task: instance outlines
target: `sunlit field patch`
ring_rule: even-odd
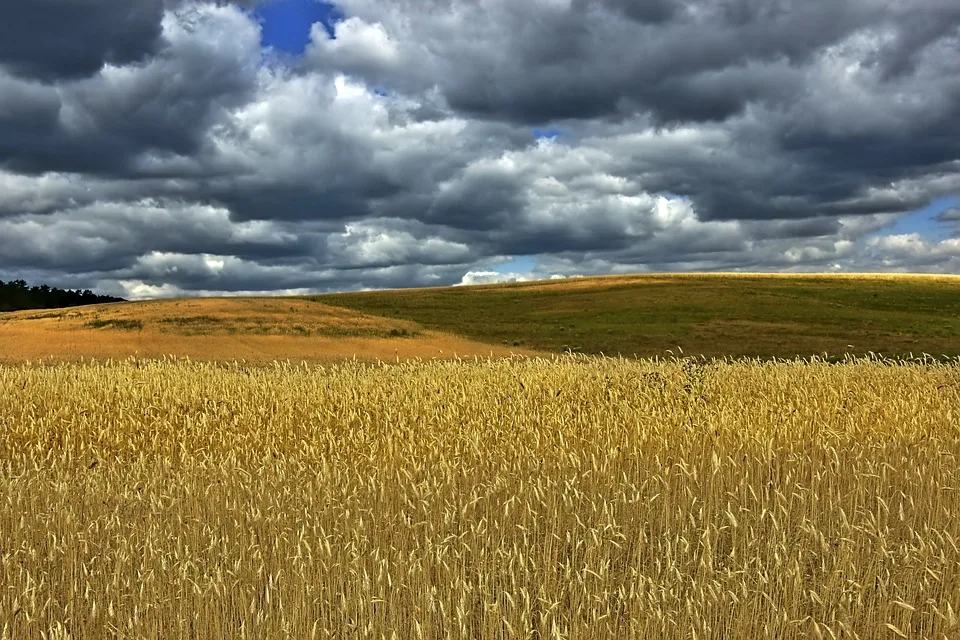
[[[448,357],[452,355],[506,355],[533,351],[505,345],[489,345],[441,331],[426,329],[411,321],[381,317],[296,298],[212,298],[150,301],[0,314],[0,362],[44,361],[74,361],[82,358],[121,359],[131,356],[156,358],[171,355],[211,361],[242,360],[265,362],[287,358],[320,362],[357,358],[373,361],[379,359]]]

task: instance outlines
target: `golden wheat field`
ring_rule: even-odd
[[[568,356],[554,359],[467,360],[321,366],[202,364],[181,360],[0,366],[0,639],[17,638],[746,638],[958,638],[960,626],[960,363],[882,362],[639,361]]]

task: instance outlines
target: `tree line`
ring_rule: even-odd
[[[42,285],[29,286],[24,280],[15,280],[8,282],[0,281],[0,312],[5,312],[32,309],[52,309],[110,302],[119,302],[125,299],[110,296],[98,295],[89,290],[71,290]]]

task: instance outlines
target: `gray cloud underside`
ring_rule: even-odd
[[[483,280],[491,267],[513,255],[536,255],[535,275],[693,269],[784,270],[958,270],[960,254],[956,241],[884,232],[903,214],[960,190],[960,7],[953,0],[782,0],[760,3],[744,0],[535,0],[520,3],[503,0],[340,0],[336,39],[316,24],[304,57],[292,63],[260,47],[259,27],[246,3],[164,1],[44,0],[6,9],[0,24],[0,277],[24,277],[136,296],[221,291],[290,291],[443,284]],[[956,208],[932,220],[956,237]],[[534,141],[532,127],[562,131],[554,141]]]

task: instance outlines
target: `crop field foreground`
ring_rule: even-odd
[[[465,360],[324,366],[203,364],[177,360],[45,365],[0,365],[0,633],[2,639],[61,638],[677,638],[957,638],[960,626],[960,362],[851,360],[846,363],[608,359],[568,356],[551,359]]]

